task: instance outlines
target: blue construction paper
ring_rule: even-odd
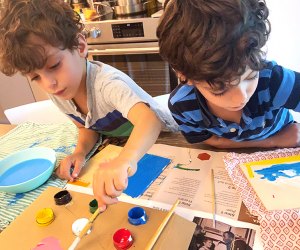
[[[124,192],[126,194],[134,198],[136,198],[143,194],[146,190],[151,184],[161,173],[164,169],[171,161],[170,159],[150,154],[146,154],[138,163],[138,166],[137,171],[133,176],[129,177],[128,186]]]

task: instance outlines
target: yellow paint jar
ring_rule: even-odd
[[[50,224],[54,221],[54,213],[52,209],[50,208],[44,208],[40,210],[39,210],[36,215],[36,223],[41,226],[46,226]]]

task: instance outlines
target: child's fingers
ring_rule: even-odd
[[[59,177],[63,179],[70,180],[72,181],[73,179],[71,175],[70,174],[70,169],[72,165],[72,162],[70,158],[68,157],[66,157],[61,163],[59,167],[56,172],[56,173]]]
[[[104,187],[105,191],[104,189],[104,194],[109,197],[113,199],[121,195],[121,194],[123,190],[117,190],[114,184],[114,180],[112,179],[107,179],[109,180],[105,180]]]
[[[115,178],[113,181],[113,185],[115,189],[115,190],[120,191],[121,191],[121,192],[127,188],[128,181],[126,180],[128,180],[127,176],[125,177]]]
[[[81,170],[85,163],[84,160],[79,160],[77,159],[74,165],[74,169],[71,175],[73,178],[77,178]]]
[[[101,178],[101,174],[100,173],[100,177],[98,172],[96,172],[94,176],[93,183],[93,191],[94,195],[98,202],[98,207],[101,207],[108,204],[112,204],[118,202],[118,200],[115,195],[119,195],[117,191],[111,188],[113,183],[112,184],[112,181],[110,185],[106,184],[105,186],[105,182],[103,178]],[[110,187],[108,193],[109,191],[109,195],[107,192],[106,187]]]

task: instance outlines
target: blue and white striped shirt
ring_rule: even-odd
[[[234,122],[224,120],[211,114],[207,106],[205,98],[201,94],[194,86],[183,84],[178,85],[176,89],[171,94],[169,100],[169,108],[174,118],[178,124],[180,130],[188,142],[193,143],[201,142],[209,138],[214,135],[236,141],[263,140],[273,135],[294,121],[289,109],[300,112],[300,73],[282,67],[273,62],[268,62],[267,67],[259,72],[259,80],[257,88],[249,101],[243,109],[240,125]]]

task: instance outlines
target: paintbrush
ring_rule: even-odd
[[[211,169],[211,179],[212,195],[212,207],[213,223],[213,228],[216,228],[216,203],[215,186],[214,175],[214,171],[215,170]]]
[[[89,220],[85,226],[80,233],[79,236],[77,236],[71,245],[68,249],[69,250],[74,250],[77,246],[83,236],[86,235],[86,234],[91,227],[93,222],[99,214],[101,212],[100,208],[98,208],[89,219]]]
[[[148,243],[145,249],[147,250],[151,250],[154,245],[156,242],[158,238],[162,232],[169,220],[173,214],[176,208],[179,203],[179,200],[177,200],[173,205],[171,209],[170,209],[168,213],[161,223],[156,231]]]

